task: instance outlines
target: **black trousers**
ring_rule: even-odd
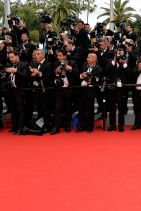
[[[63,89],[59,89],[55,91],[55,116],[54,127],[59,128],[61,127],[62,123],[62,116],[64,113],[65,118],[63,124],[64,127],[71,127],[72,117],[72,101],[74,93],[74,91],[68,88],[61,88]]]
[[[127,97],[129,97],[120,90],[116,89],[109,89],[107,92],[107,102],[109,114],[109,125],[113,127],[116,127],[116,112],[118,109],[118,123],[119,127],[123,127],[125,123],[125,105],[127,101]]]
[[[26,120],[26,126],[30,127],[31,125],[32,127],[32,118],[34,110],[37,110],[37,118],[39,118],[43,117],[44,119],[44,127],[50,127],[52,123],[51,116],[54,110],[54,90],[50,90],[50,89],[44,92],[41,90],[33,90],[26,92],[25,99],[25,109],[26,117],[25,122]]]
[[[88,130],[93,130],[94,124],[94,101],[97,94],[97,91],[93,88],[82,88],[79,93],[79,104],[78,111],[79,115],[78,116],[79,120],[79,124],[80,128]]]
[[[134,106],[135,120],[134,125],[139,126],[141,126],[141,90],[136,90],[134,91],[133,100]]]
[[[0,121],[2,117],[3,106],[2,97],[2,93],[0,89]]]
[[[20,129],[22,129],[24,127],[25,123],[25,93],[22,91],[20,91],[14,88],[11,88],[9,91],[9,95],[11,111],[11,115],[13,126],[13,128]]]

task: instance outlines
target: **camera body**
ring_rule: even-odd
[[[10,75],[9,75],[4,71],[4,67],[0,65],[0,67],[1,71],[0,69],[1,74],[1,78],[0,76],[1,81],[2,89],[9,89],[13,87],[14,87],[14,85],[12,81],[11,80]]]
[[[51,23],[52,21],[52,19],[49,13],[47,12],[43,12],[45,13],[41,13],[40,16],[40,23]]]
[[[126,60],[126,56],[123,51],[123,49],[117,49],[115,52],[116,57],[116,61],[119,62],[120,59],[125,60]]]
[[[122,31],[123,30],[126,28],[126,22],[122,21],[118,22],[115,23],[116,27],[120,27]]]
[[[20,18],[16,15],[14,14],[10,14],[8,17],[7,15],[8,21],[9,26],[13,26],[15,22],[15,25],[18,25],[20,21]]]
[[[69,17],[65,19],[61,22],[61,26],[70,27],[70,25],[75,25],[77,23],[77,19],[76,16],[70,16],[72,15],[68,16]]]
[[[57,74],[55,80],[55,86],[58,87],[63,87],[64,85],[63,77],[64,79],[66,76],[65,65],[66,67],[67,63],[66,61],[62,61],[59,67],[57,67],[61,70],[60,74]]]

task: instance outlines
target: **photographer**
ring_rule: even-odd
[[[140,109],[141,101],[141,86],[137,86],[133,88],[133,99],[134,109],[135,119],[133,127],[132,126],[131,130],[136,130],[141,128],[141,107]],[[141,83],[141,60],[138,60],[137,63],[137,65],[132,74],[132,83],[138,85],[140,85]]]
[[[2,115],[3,107],[2,94],[2,81],[1,80],[3,68],[4,68],[2,64],[0,64],[0,128],[3,128]],[[1,45],[1,44],[0,43],[0,45]]]
[[[111,30],[106,28],[106,24],[104,23],[102,23],[98,22],[95,27],[93,31],[95,34],[96,39],[97,41],[101,38],[107,36],[113,36],[114,34],[115,33]]]
[[[12,122],[12,129],[9,131],[20,135],[24,135],[25,134],[24,130],[25,122],[25,96],[26,94],[24,89],[28,87],[29,87],[29,69],[27,65],[27,64],[21,62],[19,58],[19,54],[17,51],[13,51],[8,54],[11,63],[8,68],[5,69],[5,70],[7,74],[7,82],[5,85],[5,87],[6,85],[8,90],[11,108]]]
[[[134,31],[134,26],[132,25],[127,25],[126,30],[127,33],[126,38],[128,39],[132,39],[134,42],[135,43],[137,39],[137,36],[135,32]]]
[[[30,39],[28,34],[26,33],[22,33],[21,38],[22,44],[19,45],[18,48],[20,52],[20,60],[24,62],[27,62],[29,64],[31,62],[32,58],[32,54],[33,52],[36,48],[36,46],[30,42]]]
[[[54,44],[54,40],[57,36],[57,33],[53,31],[53,28],[51,23],[51,19],[49,19],[48,15],[46,18],[45,16],[42,20],[42,28],[41,30],[39,39],[41,44],[43,44],[43,49],[46,55],[48,54],[48,50],[52,49]]]
[[[44,132],[45,133],[50,132],[51,128],[51,117],[52,111],[54,107],[54,90],[52,89],[46,90],[46,88],[50,88],[54,86],[54,82],[55,76],[52,66],[45,58],[45,55],[43,50],[39,49],[35,51],[35,53],[34,60],[37,62],[30,64],[33,66],[30,66],[31,76],[31,87],[36,89],[37,87],[37,90],[33,90],[33,92],[31,98],[33,99],[32,102],[32,107],[33,109],[34,108],[34,104],[37,103],[38,103],[39,109],[38,115],[43,115],[38,117],[44,117],[43,133]],[[37,100],[37,102],[34,101]],[[33,112],[33,110],[32,108],[32,112]]]
[[[87,63],[83,65],[82,72],[80,75],[81,82],[81,86],[86,87],[82,89],[81,89],[79,93],[79,105],[78,109],[79,113],[79,127],[77,131],[79,132],[83,131],[92,132],[94,127],[94,101],[97,96],[99,87],[96,85],[99,85],[101,81],[102,75],[102,70],[97,64],[97,55],[93,53],[89,53],[87,59]]]
[[[11,14],[10,13],[8,23],[11,30],[12,38],[13,47],[18,47],[18,45],[22,43],[21,38],[22,33],[26,33],[29,34],[29,32],[27,28],[25,27],[25,23],[24,21],[19,19],[19,17],[15,16],[17,15]]]
[[[104,71],[104,75],[108,84],[110,84],[108,88],[106,93],[107,95],[107,103],[109,110],[109,126],[108,131],[115,131],[116,129],[116,106],[118,110],[118,122],[119,132],[123,132],[124,131],[125,117],[125,112],[128,95],[128,90],[127,88],[122,86],[122,84],[127,84],[129,83],[129,79],[130,73],[124,53],[123,49],[120,49],[116,51],[113,59],[106,67]]]
[[[123,42],[126,36],[125,26],[124,22],[118,22],[120,23],[116,23],[116,31],[114,35],[115,46],[121,48],[123,46]]]
[[[68,60],[67,57],[67,53],[65,50],[61,49],[59,49],[57,55],[58,63],[56,64],[55,71],[56,76],[55,83],[55,84],[58,89],[56,89],[55,98],[56,102],[55,107],[55,118],[54,127],[52,128],[51,135],[53,135],[60,132],[61,122],[63,110],[64,108],[65,117],[65,121],[64,125],[66,133],[71,131],[72,111],[72,102],[75,91],[74,89],[68,89],[68,87],[73,87],[78,85],[79,83],[79,74],[76,62],[71,60]]]
[[[83,63],[85,62],[88,54],[89,49],[91,42],[89,38],[88,39],[88,35],[84,27],[85,27],[85,26],[83,21],[78,21],[78,23],[77,24],[79,33],[77,34],[76,35],[75,43],[76,47],[80,47],[82,49],[82,53],[83,55],[81,59]]]
[[[67,55],[69,60],[72,60],[76,62],[79,68],[80,70],[83,64],[82,58],[83,54],[82,56],[82,51],[81,47],[76,47],[73,41],[69,39],[68,40],[64,42],[64,46],[66,51],[67,51]]]

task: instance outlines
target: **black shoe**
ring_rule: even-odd
[[[19,129],[14,133],[17,135],[26,135],[27,134],[25,130],[23,129]]]
[[[76,132],[82,132],[87,130],[84,128],[78,127],[76,130]]]
[[[43,129],[43,133],[50,133],[51,132],[51,128],[46,128],[48,127],[44,128]]]
[[[119,132],[124,132],[124,128],[123,127],[119,127]]]
[[[14,128],[12,128],[7,132],[12,133],[16,133],[18,129],[13,127]]]
[[[110,126],[109,126],[107,130],[108,131],[116,131],[116,127]]]
[[[53,128],[51,131],[50,135],[54,135],[58,133],[60,133],[60,129],[58,128]]]
[[[65,127],[65,132],[70,133],[71,131],[71,127]]]
[[[140,126],[135,125],[130,129],[132,130],[136,130],[141,128]]]
[[[87,131],[88,133],[93,132],[93,128],[87,128]]]
[[[3,128],[4,127],[3,124],[2,120],[0,120],[0,128]]]

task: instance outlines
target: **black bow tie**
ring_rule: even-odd
[[[38,66],[41,66],[42,64],[43,63],[38,63]]]

